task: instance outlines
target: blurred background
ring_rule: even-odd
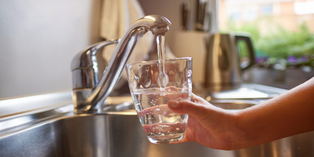
[[[211,22],[217,22],[217,26],[212,26],[210,31],[227,33],[230,32],[246,32],[250,33],[254,44],[256,65],[252,68],[244,72],[243,79],[246,82],[252,82],[286,89],[290,89],[300,84],[314,76],[313,68],[314,64],[314,0],[220,0],[216,1],[207,1],[209,6],[209,11],[212,15]],[[180,7],[175,7],[187,2],[183,0],[182,1],[170,2],[163,0],[156,2],[149,0],[140,0],[144,7],[144,11],[149,14],[156,13],[163,14],[173,22],[173,26],[178,31],[181,29],[180,24]],[[248,49],[244,43],[238,43],[240,48],[242,64],[246,63],[248,53]],[[172,29],[167,40],[170,48],[174,48],[173,40],[176,33]],[[195,8],[196,1],[189,1],[191,9]],[[197,16],[191,11],[191,18]],[[213,9],[216,5],[217,9]]]
[[[254,45],[256,65],[243,73],[243,81],[247,83],[255,83],[287,89],[293,88],[314,76],[314,0],[177,0],[173,1],[165,0],[138,0],[139,5],[145,14],[158,14],[167,17],[173,24],[166,36],[166,42],[171,50],[175,50],[177,33],[184,31],[197,31],[209,33],[220,32],[224,33],[237,32],[249,32]],[[71,90],[72,83],[70,64],[74,55],[92,44],[105,39],[100,34],[102,13],[104,0],[56,0],[52,1],[32,0],[11,0],[9,1],[0,1],[0,89],[0,99],[58,91]],[[248,49],[246,45],[238,42],[241,55],[241,64],[247,64],[248,56]],[[203,6],[201,22],[198,15]],[[136,0],[121,0],[121,2],[131,2]]]
[[[255,0],[251,1],[247,0],[242,0],[238,1],[232,0],[221,0],[219,10],[219,30],[228,32],[231,31],[249,32],[251,35],[255,45],[256,63],[256,67],[250,70],[244,77],[248,82],[252,81],[257,83],[289,89],[305,81],[314,76],[313,70],[314,39],[314,0],[301,0],[297,1],[291,0]],[[246,56],[247,52],[246,48],[242,46],[242,56]]]

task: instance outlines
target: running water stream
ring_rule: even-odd
[[[159,66],[159,70],[158,83],[160,87],[161,90],[165,90],[165,88],[167,85],[169,81],[169,79],[166,73],[165,72],[165,36],[163,35],[157,35],[156,38],[157,46],[157,50]]]

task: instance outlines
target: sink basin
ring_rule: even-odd
[[[211,100],[213,101],[208,101],[213,105],[224,109],[236,111],[241,110],[246,108],[251,107],[258,104],[258,102],[257,101],[245,100]]]
[[[126,97],[115,99],[108,99],[105,103],[109,104],[103,107],[104,113],[98,114],[85,114],[75,115],[73,112],[73,105],[68,102],[72,100],[70,91],[65,93],[48,95],[36,97],[36,99],[21,99],[6,101],[0,101],[0,107],[7,105],[8,112],[0,114],[0,156],[7,157],[91,157],[206,157],[210,156],[215,157],[310,157],[314,156],[314,132],[305,133],[285,138],[264,144],[244,149],[229,151],[211,149],[194,142],[183,143],[174,145],[162,144],[151,144],[145,135],[135,111],[130,97]],[[257,105],[266,98],[252,99],[245,100],[215,99],[208,100],[212,104],[222,108],[235,111]],[[26,103],[30,106],[41,104],[37,111],[32,108],[22,107],[16,107],[16,103],[21,106],[21,102]]]
[[[102,114],[90,114],[74,115],[70,110],[64,113],[60,112],[58,116],[48,117],[43,121],[28,123],[18,127],[13,127],[0,131],[0,156],[12,157],[21,156],[43,157],[41,156],[51,157],[123,157],[127,156],[134,157],[190,157],[194,156],[199,157],[215,156],[230,157],[276,157],[280,156],[299,157],[314,156],[314,132],[306,133],[282,139],[265,144],[249,148],[231,151],[217,150],[205,147],[197,143],[191,142],[174,145],[160,144],[151,144],[145,136],[132,104],[125,104],[119,105],[113,105],[107,106],[107,112]],[[42,112],[31,115],[42,115]],[[48,113],[52,111],[44,111]]]

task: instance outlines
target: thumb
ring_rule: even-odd
[[[168,103],[168,107],[174,112],[182,114],[188,114],[200,120],[204,120],[210,117],[212,114],[214,110],[214,108],[211,108],[209,102],[207,106],[204,105],[199,103],[195,103],[190,101],[184,100],[169,100]]]

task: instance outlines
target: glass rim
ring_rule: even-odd
[[[146,60],[148,61],[144,61],[133,63],[127,63],[126,66],[134,65],[143,64],[155,63],[159,61],[157,60]],[[167,59],[164,61],[172,61],[183,60],[187,60],[191,61],[192,59],[192,57],[181,57],[179,58]]]

